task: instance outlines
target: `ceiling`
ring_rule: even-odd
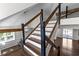
[[[16,13],[21,11],[27,8],[36,4],[37,3],[0,3],[0,20],[9,16]]]

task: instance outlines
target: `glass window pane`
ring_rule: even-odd
[[[9,40],[15,40],[15,33],[13,32],[8,32],[4,33],[0,33],[0,42],[5,41],[3,42],[7,42]]]
[[[68,38],[72,38],[73,34],[73,30],[71,29],[63,29],[63,37]]]

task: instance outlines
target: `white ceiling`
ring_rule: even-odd
[[[0,20],[6,17],[16,13],[31,6],[37,4],[35,3],[0,3]]]

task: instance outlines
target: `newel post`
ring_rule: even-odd
[[[68,6],[66,6],[66,19],[68,15]]]
[[[60,26],[60,22],[61,16],[61,3],[59,3],[59,10],[58,14],[59,12],[58,18],[59,22],[59,26]]]

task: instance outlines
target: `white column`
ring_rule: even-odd
[[[63,37],[63,29],[61,28],[59,28],[57,33],[57,37]]]
[[[73,39],[78,40],[79,38],[79,30],[77,29],[73,29]]]

